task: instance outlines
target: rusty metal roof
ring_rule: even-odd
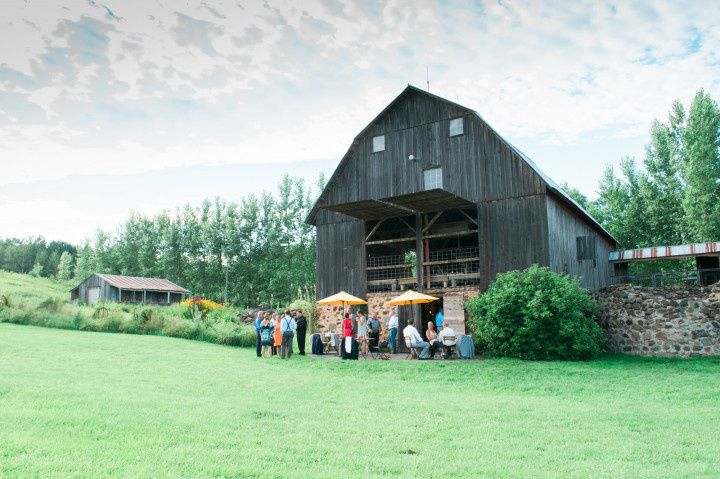
[[[709,242],[707,243],[700,243],[680,245],[651,247],[627,250],[616,251],[612,251],[609,257],[609,261],[614,262],[627,262],[644,261],[660,259],[673,259],[688,258],[700,256],[718,256],[720,249],[720,242]]]
[[[183,293],[190,293],[190,291],[166,279],[127,276],[106,274],[96,273],[96,275],[111,285],[121,289],[155,291],[165,291]]]

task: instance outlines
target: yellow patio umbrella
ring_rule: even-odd
[[[331,305],[342,305],[344,309],[347,305],[354,305],[367,304],[367,302],[344,291],[341,292],[323,299],[317,301],[318,304]]]
[[[408,290],[408,291],[399,296],[393,298],[384,305],[389,306],[405,306],[409,305],[416,304],[430,303],[439,300],[439,298],[421,293],[412,290]]]

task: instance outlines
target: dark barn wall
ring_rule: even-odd
[[[612,265],[609,261],[609,255],[615,246],[586,221],[557,198],[548,195],[547,210],[549,229],[550,253],[550,266],[552,270],[559,272],[565,271],[574,276],[581,276],[583,286],[590,288],[600,288],[609,284],[612,273]],[[596,260],[577,260],[577,245],[576,240],[578,236],[592,236],[596,238]]]
[[[481,289],[485,289],[497,273],[527,267],[535,263],[563,272],[564,264],[575,258],[575,237],[582,231],[597,234],[587,219],[574,215],[568,217],[558,207],[544,180],[525,160],[473,111],[411,88],[406,91],[355,139],[318,203],[321,207],[372,199],[390,198],[423,191],[423,171],[429,167],[442,166],[443,188],[478,205]],[[317,295],[322,297],[344,290],[356,294],[366,293],[364,222],[344,215],[320,209],[311,220],[317,227],[318,262],[317,267]],[[574,264],[571,272],[587,276],[586,283],[593,287],[607,284],[610,267],[607,260],[611,244],[602,237],[598,241],[598,266],[591,271],[586,264]],[[449,137],[449,120],[464,117],[464,134]],[[385,134],[385,151],[372,153],[373,136]],[[412,153],[417,161],[407,160]],[[437,210],[445,209],[440,203]]]
[[[317,229],[317,274],[316,293],[318,300],[343,290],[351,294],[362,297],[366,294],[365,257],[365,222],[344,216],[349,220],[335,223],[318,224]]]
[[[526,268],[534,264],[549,265],[548,225],[546,211],[547,195],[542,194],[481,203],[478,207],[481,282],[480,289],[485,290],[499,272]]]
[[[423,190],[423,171],[431,166],[443,167],[443,188],[473,202],[545,193],[545,186],[542,180],[529,165],[511,150],[474,112],[413,91],[369,127],[363,135],[357,138],[357,146],[340,168],[335,179],[331,181],[326,204],[331,205],[370,199],[388,198]],[[459,117],[464,117],[464,135],[449,137],[449,121]],[[385,151],[372,153],[373,136],[385,134]],[[413,163],[407,159],[411,154],[417,158]]]

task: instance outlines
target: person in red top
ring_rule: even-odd
[[[349,313],[346,313],[342,325],[343,337],[353,337],[353,324]]]

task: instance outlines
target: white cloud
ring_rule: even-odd
[[[62,177],[69,174],[124,173],[194,164],[284,162],[341,156],[356,133],[408,82],[423,85],[428,64],[432,91],[474,108],[503,134],[557,144],[579,143],[601,135],[619,138],[643,134],[654,117],[663,117],[675,97],[687,102],[700,87],[719,97],[720,4],[697,2],[608,3],[591,1],[556,4],[552,2],[442,2],[391,0],[383,3],[312,1],[201,2],[111,1],[102,3],[65,0],[57,2],[4,2],[0,10],[0,91],[19,92],[46,113],[41,121],[30,122],[0,110],[0,144],[3,166],[0,184]]]

